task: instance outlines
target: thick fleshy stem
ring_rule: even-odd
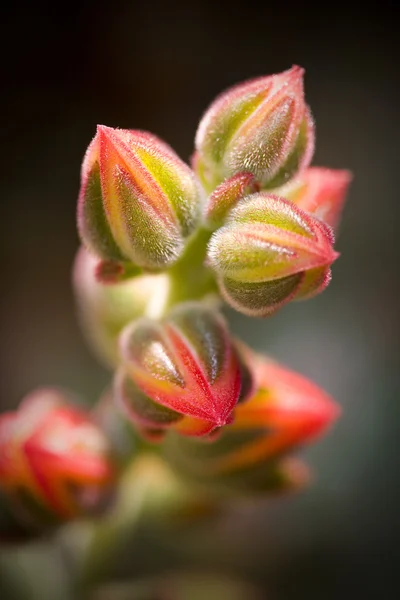
[[[182,256],[168,271],[168,289],[164,299],[164,305],[158,307],[160,314],[156,315],[146,315],[161,317],[165,315],[174,306],[182,302],[193,300],[206,299],[217,304],[220,302],[218,295],[218,289],[214,274],[205,264],[207,245],[212,232],[204,228],[199,228],[190,239]]]

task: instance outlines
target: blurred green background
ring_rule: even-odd
[[[170,540],[167,549],[154,540],[154,551],[135,571],[158,572],[171,568],[205,568],[254,581],[264,590],[261,597],[279,599],[393,598],[400,596],[398,573],[400,537],[400,480],[398,454],[400,427],[399,378],[399,246],[395,240],[395,228],[400,216],[398,189],[399,92],[397,59],[399,46],[393,3],[381,2],[355,9],[348,3],[321,4],[316,9],[305,3],[225,4],[210,1],[165,3],[116,1],[109,3],[82,1],[47,5],[37,2],[9,9],[2,26],[3,66],[1,103],[2,143],[0,258],[2,267],[0,381],[1,409],[11,408],[35,385],[54,384],[77,390],[85,401],[94,401],[110,379],[87,350],[77,323],[70,279],[71,266],[79,243],[74,225],[80,161],[98,123],[116,127],[148,129],[167,140],[186,161],[193,151],[193,137],[201,114],[216,95],[230,85],[254,76],[282,71],[295,63],[306,68],[306,94],[317,123],[317,147],[314,164],[353,170],[354,177],[337,246],[342,255],[333,267],[333,281],[325,293],[312,301],[290,305],[269,321],[251,320],[229,313],[234,330],[256,347],[314,379],[334,396],[343,408],[343,416],[327,438],[303,454],[317,473],[312,487],[296,497],[237,508],[209,527]]]

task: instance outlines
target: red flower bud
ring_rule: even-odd
[[[255,192],[259,191],[259,185],[252,174],[243,172],[227,179],[217,187],[209,197],[205,209],[205,220],[208,226],[213,228],[221,226],[230,210],[237,204],[240,199]]]
[[[231,490],[248,493],[286,491],[302,487],[309,479],[309,471],[305,465],[292,456],[293,451],[322,435],[338,416],[339,408],[324,391],[306,378],[267,358],[256,354],[241,344],[240,351],[243,359],[250,367],[256,391],[248,400],[236,406],[234,413],[234,420],[230,426],[223,429],[220,436],[211,444],[205,444],[193,439],[185,439],[172,435],[166,438],[165,451],[172,466],[182,475],[191,480],[207,486],[207,490]]]
[[[107,260],[130,261],[142,268],[151,269],[166,268],[175,262],[183,252],[185,240],[193,231],[197,223],[200,208],[199,189],[193,174],[189,167],[179,159],[172,149],[156,137],[146,132],[114,129],[98,125],[97,134],[89,146],[83,162],[81,188],[78,206],[78,227],[81,238],[85,246],[99,257]]]
[[[305,170],[297,181],[290,184],[286,187],[279,190],[280,194],[292,201],[300,208],[319,218],[336,230],[339,223],[347,192],[352,176],[350,172],[345,170],[336,170],[318,167],[312,167]]]
[[[171,427],[185,435],[204,435],[232,421],[232,412],[241,395],[249,392],[249,381],[245,376],[236,351],[232,344],[226,324],[220,315],[213,310],[199,303],[191,302],[179,306],[161,323],[145,319],[139,319],[126,327],[120,337],[120,346],[123,365],[116,379],[116,397],[123,409],[131,419],[147,432],[159,432]]]
[[[279,74],[252,80],[238,85],[221,94],[211,105],[200,122],[196,137],[196,154],[194,160],[194,165],[207,190],[211,190],[226,178],[243,171],[252,173],[262,187],[276,187],[284,183],[311,162],[314,146],[314,128],[310,112],[304,101],[303,82],[303,69],[296,66],[289,70]]]
[[[107,498],[115,476],[115,470],[108,441],[104,434],[84,411],[70,405],[68,396],[59,390],[49,388],[36,390],[27,396],[17,411],[0,415],[0,488],[9,496],[18,515],[35,527],[44,523],[67,520],[99,509]]]
[[[266,434],[220,462],[220,469],[235,467],[235,469],[253,462],[275,458],[311,441],[323,434],[339,415],[339,408],[328,394],[305,377],[263,356],[259,355],[243,347],[247,362],[251,365],[256,392],[248,401],[235,408],[235,420],[230,429],[231,432],[259,429],[265,429]]]

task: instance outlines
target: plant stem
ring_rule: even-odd
[[[206,258],[207,245],[212,232],[201,227],[191,238],[183,255],[168,272],[170,286],[169,293],[165,308],[168,309],[180,302],[184,301],[201,299],[205,296],[216,294],[218,290],[213,273],[205,264]]]

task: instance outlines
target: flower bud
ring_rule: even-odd
[[[303,210],[310,213],[322,220],[337,231],[348,188],[352,178],[351,172],[344,170],[336,170],[318,167],[312,167],[305,170],[298,180],[280,189],[279,193],[286,198],[292,201]]]
[[[35,529],[48,526],[102,509],[109,497],[115,474],[115,470],[108,441],[103,432],[84,411],[70,405],[68,396],[59,390],[42,388],[33,392],[26,397],[17,411],[0,415],[0,487],[11,500],[18,517]]]
[[[212,228],[221,226],[230,209],[234,207],[240,199],[255,192],[259,191],[259,186],[252,173],[239,173],[221,183],[213,192],[209,197],[205,209],[205,220],[208,226]]]
[[[191,302],[176,307],[163,322],[155,322],[145,318],[139,319],[126,327],[120,336],[120,350],[123,365],[115,380],[115,395],[118,402],[127,415],[147,434],[160,433],[171,427],[182,434],[190,436],[203,436],[232,421],[232,412],[241,395],[249,393],[250,382],[234,348],[225,322],[217,312],[199,303]]]
[[[338,255],[333,249],[333,235],[331,229],[322,222],[303,211],[289,201],[265,192],[261,192],[245,198],[230,212],[225,225],[215,232],[211,237],[208,248],[208,263],[218,275],[221,291],[227,302],[240,312],[254,316],[268,316],[290,300],[312,297],[323,290],[330,281],[330,266]]]
[[[330,396],[315,384],[303,376],[263,356],[256,354],[243,346],[242,350],[246,360],[251,366],[256,392],[247,402],[236,407],[235,420],[231,428],[232,433],[260,429],[264,429],[264,435],[222,461],[218,467],[222,470],[249,464],[254,461],[273,459],[313,440],[325,432],[339,415],[339,409]]]
[[[118,362],[118,336],[125,325],[146,312],[156,311],[161,304],[168,288],[167,274],[142,275],[111,285],[106,285],[99,281],[97,276],[98,260],[82,246],[76,257],[73,272],[73,284],[81,326],[91,349],[101,362],[107,366],[115,367]]]
[[[303,80],[303,69],[295,65],[289,70],[279,74],[255,79],[238,85],[221,94],[211,105],[200,122],[195,140],[196,152],[194,159],[194,166],[207,190],[211,190],[226,178],[243,171],[252,173],[263,188],[280,186],[310,163],[314,148],[314,125],[308,108],[304,101]]]
[[[81,188],[78,205],[78,227],[81,239],[85,246],[99,257],[106,260],[129,261],[145,269],[158,269],[168,267],[178,259],[184,249],[185,239],[194,231],[199,214],[199,189],[191,169],[179,159],[172,149],[156,137],[146,132],[131,130],[120,130],[98,125],[97,134],[89,146],[82,165]]]
[[[287,454],[324,433],[337,417],[339,412],[338,407],[324,391],[306,378],[267,358],[258,355],[241,345],[242,358],[250,366],[256,391],[247,401],[236,406],[233,423],[223,430],[219,438],[212,444],[201,444],[195,440],[181,439],[170,434],[166,440],[165,450],[172,465],[183,475],[204,484],[209,488],[221,486],[249,492],[260,491],[267,492],[297,488],[304,484],[309,478],[307,467]]]

